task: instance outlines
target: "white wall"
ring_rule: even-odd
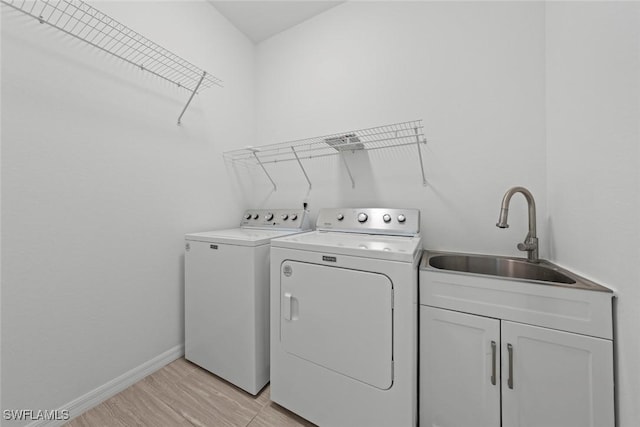
[[[210,88],[196,97],[183,118],[183,127],[175,122],[189,94],[22,15],[2,7],[2,402],[3,409],[56,409],[183,342],[183,237],[184,233],[234,225],[246,203],[239,189],[228,185],[228,173],[220,153],[251,143],[253,128],[253,94],[254,46],[206,2],[103,2],[95,5],[153,40],[225,80],[223,88]]]
[[[421,118],[424,122],[428,144],[424,152],[426,175],[430,186],[423,187],[415,147],[359,153],[352,160],[356,187],[354,191],[338,156],[305,162],[314,187],[310,192],[296,164],[268,166],[280,188],[274,193],[259,168],[254,175],[256,193],[265,206],[298,204],[306,198],[315,214],[318,208],[337,206],[407,206],[422,210],[422,229],[427,249],[519,254],[515,246],[527,233],[526,203],[519,194],[513,200],[509,230],[495,228],[503,193],[511,186],[524,185],[532,191],[538,204],[538,220],[543,223],[546,216],[546,185],[544,115],[544,7],[541,3],[348,2],[257,45],[257,145],[304,138]],[[539,224],[541,242],[547,241],[544,224]]]
[[[551,231],[551,257],[559,263],[617,291],[617,384],[619,404],[619,427],[640,426],[640,409],[638,405],[640,393],[640,343],[638,332],[640,321],[640,245],[640,179],[640,4],[619,2],[559,3],[552,2],[547,5],[546,21],[547,47],[547,115],[549,219]]]

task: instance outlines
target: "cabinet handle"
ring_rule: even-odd
[[[513,390],[513,347],[511,344],[507,344],[507,345],[509,364],[508,388]]]
[[[491,383],[492,385],[496,385],[496,343],[495,341],[491,341],[492,359],[492,368]]]

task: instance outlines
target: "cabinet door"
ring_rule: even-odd
[[[503,427],[614,427],[613,382],[613,354],[611,341],[592,337],[504,321],[502,322],[502,335]]]
[[[464,426],[485,427],[500,427],[500,421],[500,324],[499,320],[424,306],[420,306],[420,363],[419,398],[420,426],[425,427],[460,427]]]

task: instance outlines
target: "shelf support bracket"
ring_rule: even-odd
[[[186,110],[187,109],[202,83],[206,75],[206,71],[203,71],[203,73],[198,82],[196,86],[190,96],[187,102],[178,118],[177,123],[179,125],[181,124],[181,120]]]
[[[274,181],[257,155],[256,151],[258,151],[254,149],[251,149],[252,152],[256,160],[272,184],[273,186],[274,191],[277,191],[277,187]]]
[[[313,189],[312,188],[312,185],[310,180],[305,169],[304,168],[298,155],[293,146],[290,147],[302,171],[307,181],[309,186],[309,190]]]
[[[355,188],[355,182],[350,169],[346,160],[344,156],[344,151],[340,151],[340,156],[346,169],[350,179],[352,183],[352,188]]]
[[[421,170],[423,183],[423,187],[428,185],[428,183],[425,176],[423,160],[420,144],[421,143],[418,131],[418,130],[417,126],[414,130],[414,131],[416,135],[416,146],[418,151]],[[423,142],[426,143],[426,140]]]

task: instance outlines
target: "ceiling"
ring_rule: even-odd
[[[212,5],[254,43],[258,43],[280,32],[290,28],[304,21],[344,2],[345,1],[322,1],[308,0],[286,1],[255,1],[235,0],[220,1],[208,0]]]

